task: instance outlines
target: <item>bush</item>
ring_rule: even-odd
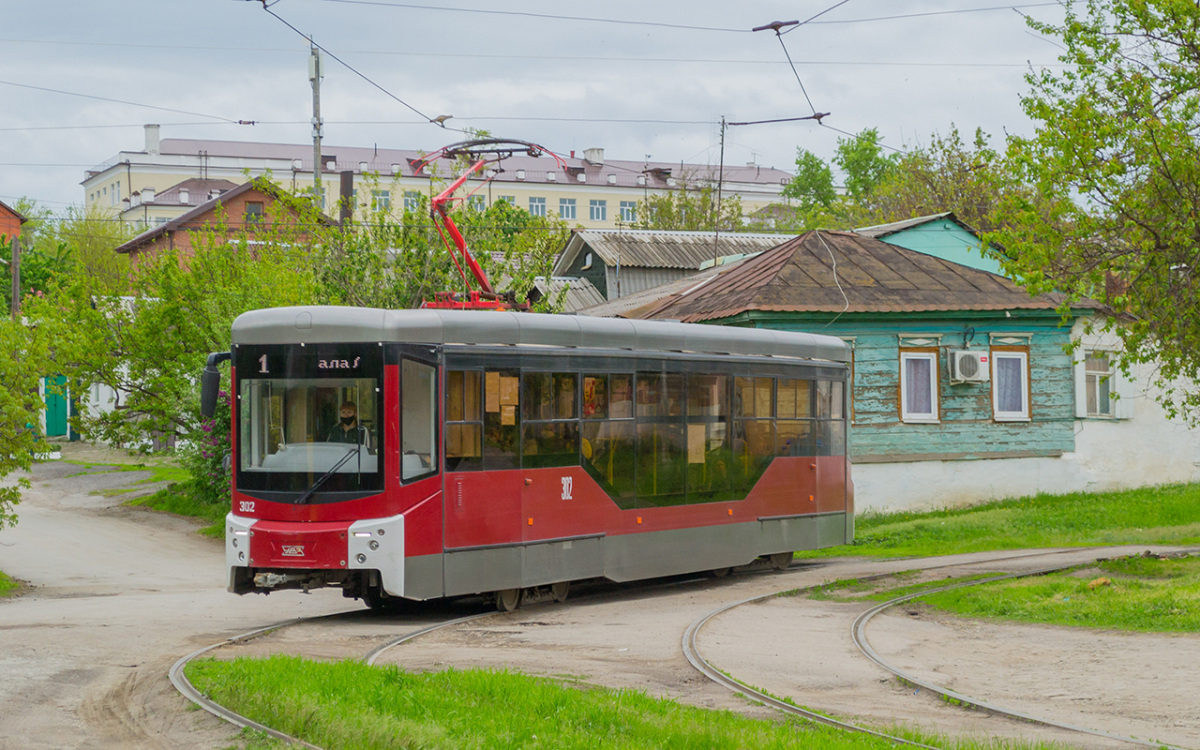
[[[230,396],[228,392],[220,391],[213,419],[202,418],[200,429],[194,438],[179,449],[180,464],[191,476],[191,480],[183,489],[189,492],[197,502],[214,505],[228,505],[231,500],[231,472],[226,467],[226,459],[231,449],[231,419]]]

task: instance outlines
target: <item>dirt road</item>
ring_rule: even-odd
[[[223,652],[249,654],[282,651],[324,658],[359,658],[372,647],[418,625],[414,617],[373,615],[335,591],[238,598],[225,592],[222,546],[198,536],[190,522],[119,506],[119,501],[89,493],[140,479],[135,473],[77,475],[78,465],[58,462],[39,465],[16,527],[0,533],[0,570],[34,584],[31,592],[0,604],[0,749],[226,748],[236,732],[204,712],[190,711],[165,677],[171,663],[186,653],[255,627],[293,617],[352,611],[345,617],[298,626]],[[1200,636],[1134,636],[974,623],[912,615],[906,608],[871,623],[872,645],[902,668],[964,692],[1088,726],[1199,748]],[[695,674],[681,654],[680,635],[694,619],[722,603],[823,581],[935,565],[943,562],[845,560],[826,567],[628,586],[594,596],[577,596],[565,605],[539,605],[429,636],[389,652],[388,658],[415,669],[455,666],[504,666],[541,675],[574,675],[597,684],[632,687],[694,703],[764,713]],[[711,622],[701,634],[700,647],[715,665],[752,684],[812,707],[887,724],[897,722],[955,733],[1062,740],[1078,747],[1118,747],[1115,743],[1060,735],[953,707],[903,687],[857,653],[849,639],[849,624],[862,606],[785,598],[733,610]],[[1046,560],[1032,558],[1003,567],[1042,566]],[[1075,552],[1081,561],[1097,553]]]
[[[120,501],[89,493],[130,484],[149,475],[136,473],[80,474],[81,466],[53,461],[36,466],[34,487],[18,507],[20,524],[0,533],[0,571],[33,584],[31,592],[0,604],[0,749],[15,750],[226,748],[236,732],[207,714],[188,710],[165,676],[176,658],[224,637],[285,618],[347,609],[349,604],[335,591],[306,596],[236,597],[224,591],[223,545],[198,536],[194,524],[160,514],[122,508]]]

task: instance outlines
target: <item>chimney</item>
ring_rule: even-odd
[[[604,149],[600,147],[592,147],[584,150],[584,158],[589,164],[596,165],[604,165]]]
[[[156,124],[147,124],[144,126],[145,138],[145,152],[150,155],[158,155],[160,152],[160,125]]]
[[[141,199],[143,203],[153,203],[155,199],[155,188],[151,187],[144,187],[141,192]]]

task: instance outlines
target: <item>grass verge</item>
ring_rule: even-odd
[[[0,597],[4,597],[14,593],[20,588],[20,583],[0,571]]]
[[[228,503],[213,504],[200,499],[197,493],[193,492],[191,474],[167,460],[160,459],[141,463],[90,463],[74,461],[69,462],[83,467],[81,473],[136,472],[149,471],[151,476],[136,481],[127,486],[98,491],[106,497],[116,497],[133,492],[146,485],[168,482],[167,486],[150,495],[130,499],[127,504],[194,518],[208,523],[200,532],[204,536],[222,538],[224,530],[224,519],[228,509]]]
[[[1095,565],[1066,572],[999,582],[922,596],[917,601],[961,616],[1033,623],[1141,632],[1169,632],[1192,633],[1200,631],[1200,557],[1159,559],[1149,555],[1101,561]]]
[[[199,531],[202,535],[214,538],[223,538],[225,517],[229,510],[228,502],[214,504],[198,498],[192,490],[190,479],[172,484],[151,495],[132,500],[129,504],[146,507],[155,510],[196,518],[208,524]]]
[[[553,748],[588,750],[595,748],[730,748],[806,748],[852,750],[895,747],[882,740],[792,720],[770,721],[749,718],[733,712],[696,708],[629,690],[570,687],[552,680],[504,672],[479,670],[409,673],[394,667],[369,667],[356,660],[325,664],[282,655],[264,659],[204,660],[189,664],[186,675],[200,690],[227,707],[288,734],[327,748],[452,748],[456,749]],[[1049,747],[1024,744],[950,743],[949,749]],[[271,746],[251,744],[252,750]]]
[[[852,545],[813,552],[800,553],[800,557],[852,555],[889,556],[927,556],[1010,549],[1137,544],[1200,544],[1200,483],[1146,488],[1119,492],[1042,495],[988,503],[967,508],[916,513],[863,514],[856,518],[856,539]]]

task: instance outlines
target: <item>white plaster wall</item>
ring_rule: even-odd
[[[873,511],[924,510],[971,505],[993,500],[1025,496],[1040,492],[1061,493],[1079,489],[1084,482],[1076,455],[1069,453],[1060,458],[1028,458],[857,464],[852,467],[852,476],[855,487],[856,512]]]
[[[1158,391],[1152,385],[1154,365],[1143,365],[1132,371],[1132,417],[1128,419],[1075,419],[1075,451],[1058,458],[1029,458],[866,464],[853,465],[856,510],[892,511],[954,507],[1035,494],[1114,490],[1200,480],[1200,429],[1189,428],[1182,420],[1170,420],[1154,398]],[[1102,348],[1119,351],[1119,343],[1112,334],[1084,333],[1083,321],[1078,321],[1072,336],[1083,341],[1083,349]]]

